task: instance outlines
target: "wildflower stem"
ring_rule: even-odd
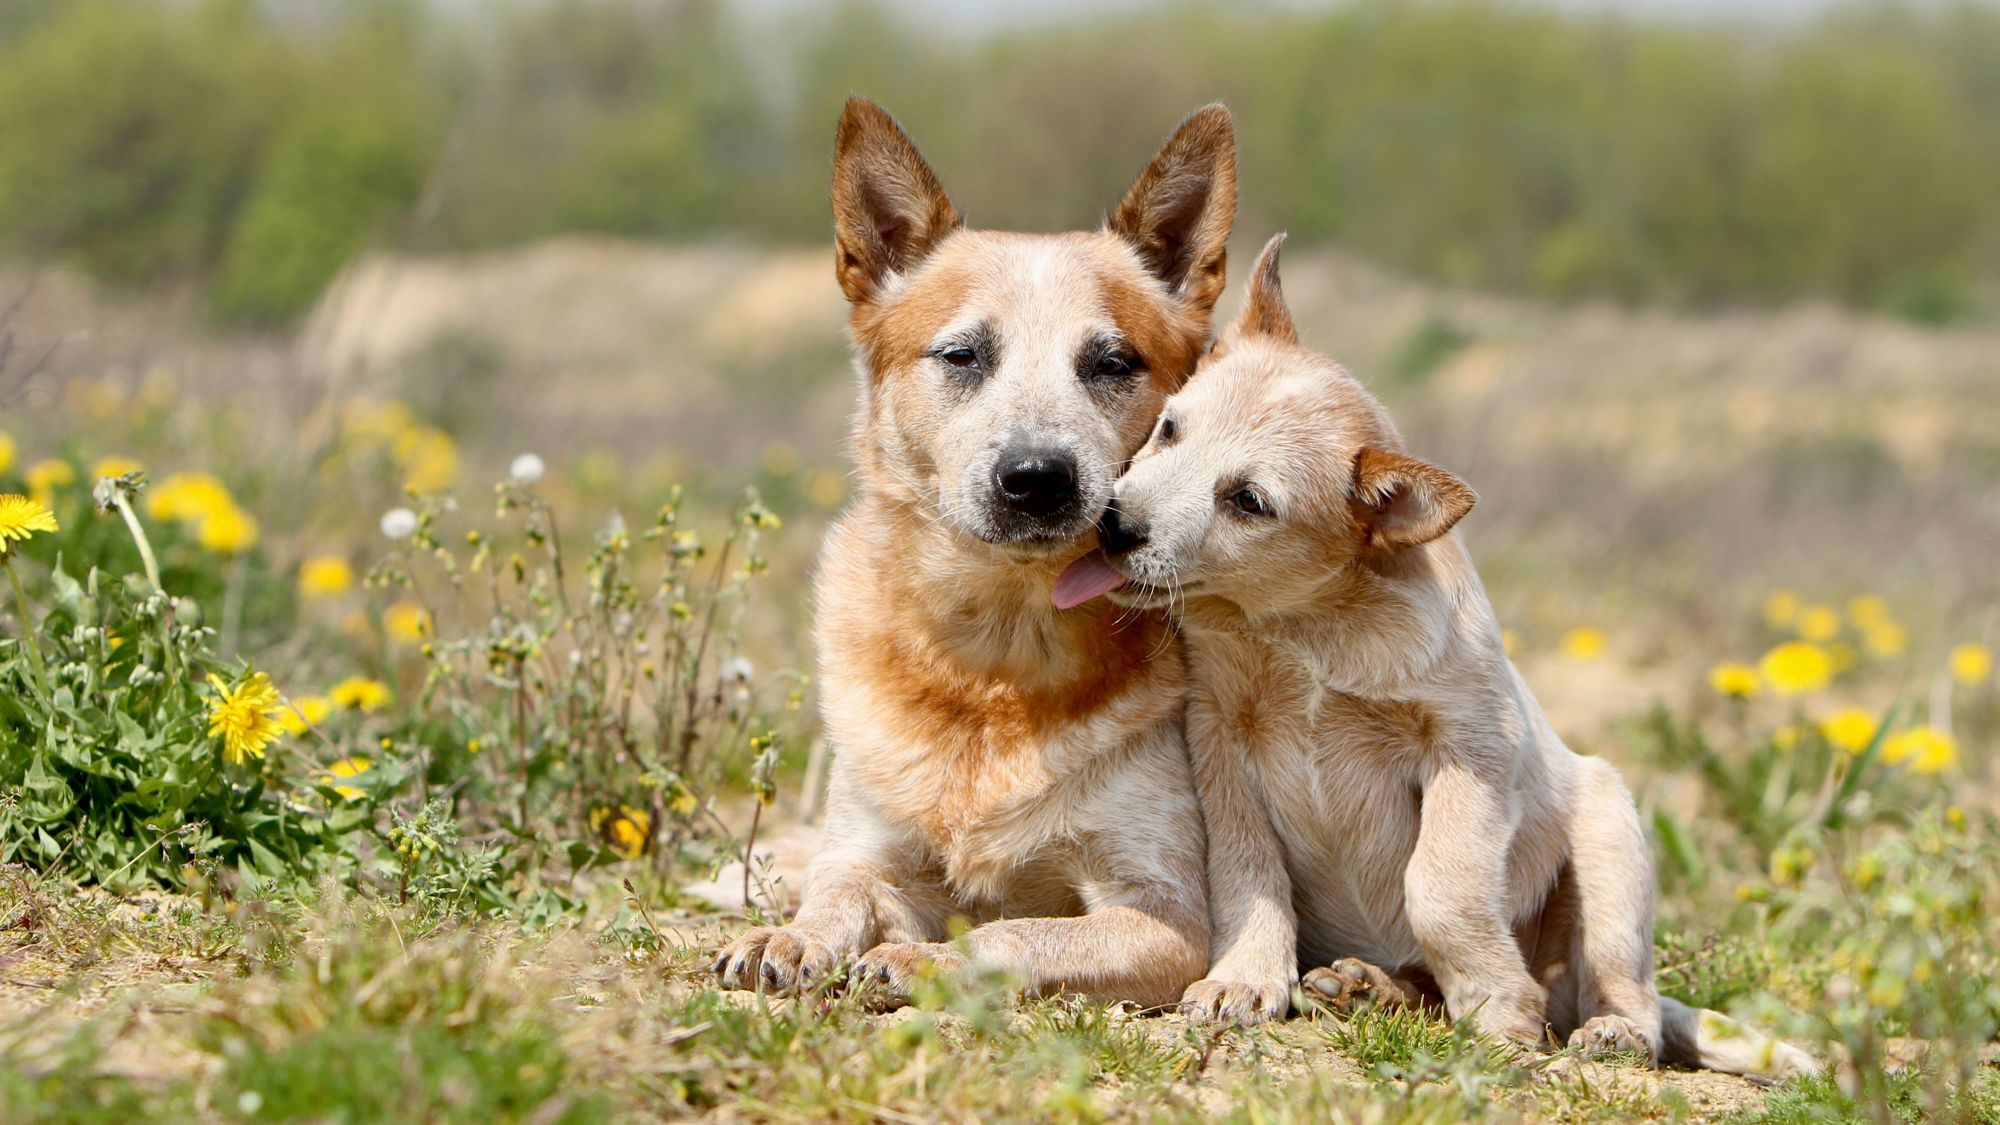
[[[166,598],[157,561],[148,537],[130,505],[123,488],[111,492],[111,502],[117,508],[139,551],[147,577],[155,592]],[[177,678],[179,674],[172,636],[172,601],[168,599],[160,619],[161,640],[163,649],[163,663],[170,678]]]
[[[43,702],[48,703],[50,698],[45,666],[24,589],[14,568],[11,556],[0,551],[0,566],[6,570],[15,595],[17,610],[21,623],[24,648],[27,654],[36,689]]]

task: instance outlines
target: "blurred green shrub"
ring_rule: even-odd
[[[1243,227],[1341,243],[1435,280],[1551,295],[1704,304],[1834,298],[1934,324],[1968,315],[2000,264],[2000,8],[1976,3],[1926,7],[1856,3],[1774,32],[1567,11],[1514,0],[1368,0],[1312,10],[1185,7],[962,35],[949,53],[931,50],[932,29],[863,1],[759,17],[714,0],[561,0],[491,9],[378,0],[310,12],[235,0],[86,0],[20,6],[0,26],[0,241],[18,253],[61,256],[112,282],[141,283],[212,271],[215,307],[228,317],[273,322],[298,313],[353,252],[390,232],[410,246],[450,251],[579,230],[644,237],[737,237],[790,242],[824,237],[827,149],[841,98],[867,91],[900,114],[980,225],[1070,228],[1101,214],[1181,109],[1218,97],[1237,109],[1244,166]]]

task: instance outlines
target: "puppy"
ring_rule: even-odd
[[[948,972],[966,961],[948,939],[954,917],[973,924],[963,942],[972,962],[1013,972],[1035,992],[1070,990],[1151,1005],[1172,1004],[1208,964],[1208,921],[1200,818],[1182,735],[1186,667],[1173,630],[1160,613],[1123,614],[1107,604],[1057,611],[1050,590],[1064,563],[1088,545],[1117,473],[1146,438],[1163,401],[1186,380],[1208,340],[1210,313],[1222,287],[1235,199],[1234,135],[1226,109],[1212,105],[1186,118],[1097,232],[1035,235],[970,230],[915,147],[883,109],[859,97],[848,103],[837,134],[833,187],[837,277],[850,303],[861,398],[852,429],[858,499],[826,538],[816,584],[819,673],[832,760],[824,851],[809,868],[800,911],[787,926],[754,928],[720,952],[713,965],[726,986],[800,990],[854,961],[852,976],[900,997],[926,961]]]
[[[1408,455],[1386,411],[1339,366],[1301,348],[1278,284],[1278,236],[1259,257],[1244,310],[1188,387],[1170,400],[1101,522],[1102,553],[1078,560],[1057,588],[1066,604],[1107,591],[1128,607],[1173,606],[1185,630],[1194,677],[1187,732],[1208,833],[1215,961],[1183,999],[1194,1014],[1248,1021],[1282,1015],[1305,962],[1304,992],[1342,1006],[1440,997],[1450,1014],[1510,1040],[1540,1044],[1550,1032],[1592,1052],[1619,1050],[1740,1073],[1779,1077],[1815,1068],[1808,1055],[1657,995],[1652,979],[1652,870],[1636,809],[1617,772],[1603,760],[1578,756],[1562,743],[1509,660],[1480,580],[1451,528],[1475,504],[1472,490],[1445,471]]]

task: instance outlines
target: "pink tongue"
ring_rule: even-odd
[[[1093,551],[1069,565],[1054,584],[1052,597],[1057,609],[1068,609],[1080,605],[1126,584],[1127,579],[1110,566],[1100,551]]]

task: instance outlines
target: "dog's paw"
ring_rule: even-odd
[[[1606,1014],[1594,1017],[1575,1030],[1569,1038],[1568,1047],[1587,1057],[1627,1054],[1637,1055],[1653,1065],[1658,1063],[1657,1037],[1638,1023],[1622,1015]]]
[[[1549,1044],[1551,1031],[1546,1022],[1546,1000],[1538,985],[1530,985],[1515,993],[1490,996],[1469,1013],[1474,1024],[1480,1032],[1493,1039],[1510,1041],[1539,1049],[1545,1048]],[[1463,1014],[1454,1011],[1454,1017],[1463,1018]]]
[[[1302,990],[1308,998],[1336,1012],[1348,1014],[1373,1006],[1406,1002],[1406,991],[1384,969],[1356,958],[1342,958],[1327,966],[1310,970],[1301,981]]]
[[[1281,980],[1254,983],[1206,978],[1187,987],[1180,1003],[1180,1010],[1191,1018],[1203,1021],[1250,1025],[1282,1017],[1290,1007],[1291,983]]]
[[[840,960],[839,952],[807,931],[789,927],[755,927],[721,950],[710,966],[725,988],[753,989],[786,995],[808,989],[830,977]]]
[[[862,955],[848,973],[848,989],[863,994],[874,1007],[891,1008],[907,1003],[914,985],[927,970],[933,973],[951,973],[964,969],[966,958],[949,944],[892,942],[877,945]]]

